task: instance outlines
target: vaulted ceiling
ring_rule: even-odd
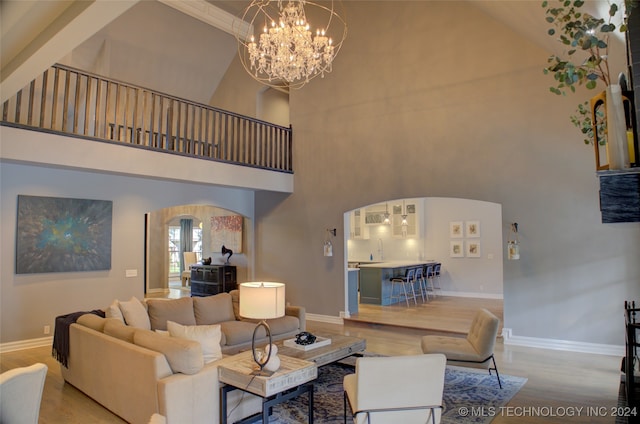
[[[241,16],[248,1],[176,0],[113,2],[55,0],[37,1],[2,0],[2,46],[0,59],[2,66],[2,101],[7,98],[53,63],[60,62],[96,73],[207,104],[237,52],[236,41],[230,30],[234,16]],[[551,53],[558,49],[559,45],[548,33],[541,1],[527,0],[485,1],[467,1],[469,7],[473,7],[493,18],[497,25],[505,25]],[[608,8],[606,1],[592,1],[587,6],[595,15]],[[368,7],[365,2],[354,2],[352,7]],[[470,35],[469,42],[479,42]]]

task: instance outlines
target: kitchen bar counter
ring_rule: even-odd
[[[360,263],[360,268],[373,268],[396,269],[400,268],[404,269],[406,268],[424,266],[430,264],[435,264],[438,262],[434,260],[426,260],[424,261],[395,261],[379,262],[364,264],[366,263]]]
[[[398,276],[404,276],[407,268],[419,267],[439,263],[434,260],[426,260],[424,261],[393,261],[365,264],[360,264],[360,303],[367,304],[388,305],[392,304],[391,297],[391,285],[390,278]]]

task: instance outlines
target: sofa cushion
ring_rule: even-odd
[[[203,325],[217,324],[226,321],[234,321],[235,317],[232,304],[231,295],[228,293],[220,293],[216,295],[204,297],[196,297],[192,298],[196,324]]]
[[[191,340],[163,336],[151,331],[137,330],[134,335],[134,342],[135,344],[160,353],[164,354],[171,368],[174,373],[193,374],[200,372],[204,366],[201,343]]]
[[[105,314],[106,318],[114,318],[118,319],[122,322],[125,323],[124,318],[120,309],[119,302],[116,298],[107,308],[106,307]]]
[[[279,318],[267,320],[271,333],[275,335],[284,334],[293,331],[298,331],[300,327],[300,323],[298,318],[296,317],[286,315]]]
[[[154,330],[158,329],[163,330],[167,330],[167,321],[172,321],[184,325],[196,325],[193,302],[191,297],[183,297],[185,298],[167,300],[163,299],[147,299],[148,314],[150,321],[151,329]]]
[[[137,327],[128,326],[116,318],[107,318],[104,327],[104,334],[132,343],[134,342],[134,335],[137,330]]]
[[[225,345],[230,346],[246,343],[251,341],[256,324],[248,321],[237,321],[228,321],[220,323],[222,331],[225,335],[226,341]],[[266,332],[264,327],[260,327],[255,338],[260,339],[266,337]]]
[[[203,356],[205,364],[209,363],[222,358],[222,354],[220,342],[221,340],[221,330],[220,325],[183,325],[168,320],[167,326],[170,336],[191,340],[195,340],[201,344]]]
[[[124,317],[126,324],[137,328],[150,329],[150,320],[146,309],[142,303],[136,297],[132,297],[129,301],[120,301],[119,304],[120,309]]]
[[[85,314],[79,317],[76,322],[84,326],[103,333],[106,320],[103,318],[97,315],[89,313],[90,314]]]
[[[236,320],[240,320],[243,318],[240,316],[239,309],[239,292],[238,288],[233,290],[228,293],[231,295],[234,314],[236,318]]]

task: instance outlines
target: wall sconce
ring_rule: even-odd
[[[333,228],[335,229],[326,229],[327,235],[324,244],[324,249],[323,249],[325,258],[326,257],[331,257],[333,254],[332,248],[332,244],[329,236],[331,235],[335,237],[337,233],[337,229]]]
[[[520,257],[519,253],[518,234],[518,223],[511,223],[511,227],[507,242],[508,254],[508,260],[518,260]]]

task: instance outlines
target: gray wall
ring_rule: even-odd
[[[337,316],[344,307],[344,247],[336,242],[332,258],[321,256],[326,228],[343,228],[343,213],[361,206],[404,197],[458,197],[502,204],[504,246],[509,222],[520,223],[521,261],[504,261],[505,326],[519,336],[622,345],[622,301],[640,296],[640,224],[601,224],[593,154],[567,118],[590,93],[563,98],[549,95],[550,78],[541,73],[549,54],[481,13],[468,2],[393,2],[346,2],[350,34],[330,74],[291,94],[290,101],[294,140],[295,194],[259,192],[255,195],[247,191],[111,175],[104,171],[84,172],[6,163],[0,164],[1,342],[42,337],[42,325],[53,325],[54,316],[76,310],[106,306],[112,299],[143,295],[142,276],[125,279],[124,270],[143,266],[143,213],[178,204],[211,204],[255,218],[255,278],[276,279],[287,283],[287,297],[292,304],[304,304],[311,313]],[[114,201],[114,234],[111,272],[15,276],[14,265],[16,198],[18,194],[94,198]],[[235,60],[211,103],[239,113],[256,115],[256,93],[261,90]],[[117,158],[126,162],[128,154]]]
[[[618,345],[623,345],[623,301],[640,296],[640,224],[601,225],[593,150],[585,145],[569,118],[577,104],[594,94],[587,92],[560,98],[548,93],[553,78],[542,74],[549,53],[483,15],[467,2],[346,2],[350,34],[334,64],[333,72],[290,94],[291,120],[294,131],[295,192],[292,196],[259,192],[256,197],[256,277],[277,278],[291,285],[286,288],[292,302],[305,304],[311,313],[337,316],[344,307],[344,247],[337,244],[332,258],[321,256],[325,228],[342,228],[343,213],[363,205],[404,197],[454,197],[494,202],[502,205],[504,247],[510,222],[520,223],[521,260],[504,262],[504,324],[518,336]],[[214,98],[218,106],[249,111],[251,107],[240,103],[254,87],[234,64]],[[289,253],[275,256],[274,251]]]
[[[44,337],[43,327],[48,324],[53,331],[55,316],[77,311],[106,307],[115,299],[127,300],[132,296],[144,297],[143,267],[144,263],[144,231],[145,213],[171,206],[187,204],[215,205],[241,214],[253,219],[254,195],[252,191],[148,179],[51,168],[3,162],[0,166],[0,246],[2,252],[0,266],[0,343],[14,342]],[[113,201],[112,256],[111,270],[102,272],[60,273],[15,275],[15,242],[17,199],[18,194],[109,200]],[[125,269],[138,269],[138,277],[125,278]]]

